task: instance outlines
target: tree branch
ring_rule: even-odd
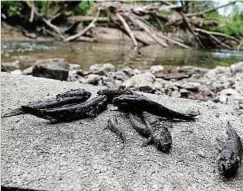
[[[68,42],[74,40],[79,37],[83,35],[84,34],[93,27],[94,27],[94,25],[96,21],[100,14],[100,11],[98,11],[97,14],[89,25],[84,29],[78,33],[72,36],[67,37],[69,38],[64,39],[64,42]]]
[[[116,16],[119,18],[123,25],[125,29],[129,35],[132,40],[135,47],[139,46],[138,45],[138,44],[134,36],[133,32],[132,32],[124,18],[118,13],[116,13]]]

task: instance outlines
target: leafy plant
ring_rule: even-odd
[[[1,3],[1,7],[3,12],[5,12],[8,16],[12,17],[11,16],[17,15],[21,15],[21,11],[23,7],[22,8],[22,3],[18,1],[5,1]]]
[[[94,0],[86,0],[88,1],[83,1],[80,3],[79,4],[77,7],[76,13],[78,14],[82,14],[83,15],[87,14],[90,9],[93,5],[94,4]]]

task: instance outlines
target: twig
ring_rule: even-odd
[[[138,47],[138,44],[134,36],[133,32],[132,32],[124,18],[118,13],[116,13],[116,16],[119,18],[123,25],[125,29],[129,35],[132,40],[135,47]]]
[[[93,27],[94,27],[94,25],[96,21],[100,14],[100,11],[98,11],[96,17],[94,17],[94,18],[90,24],[83,30],[76,34],[72,36],[67,37],[69,38],[64,39],[65,42],[68,42],[74,40],[79,37],[83,35],[84,34]]]

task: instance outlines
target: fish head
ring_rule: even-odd
[[[234,174],[235,174],[235,173],[238,168],[239,164],[239,160],[235,155],[234,151],[228,150],[223,150],[220,157],[219,156],[218,166],[221,173],[222,173],[226,176],[230,176]]]

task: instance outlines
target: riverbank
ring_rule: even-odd
[[[28,115],[2,119],[2,130],[1,134],[2,140],[2,164],[2,185],[41,190],[136,190],[144,189],[151,190],[240,190],[243,186],[243,172],[241,167],[238,175],[229,181],[223,181],[218,174],[216,160],[218,152],[215,137],[225,135],[225,126],[229,120],[234,128],[242,138],[243,137],[242,124],[242,111],[231,105],[225,105],[208,101],[204,102],[150,94],[145,94],[148,98],[179,112],[199,112],[200,114],[196,122],[186,123],[188,122],[173,123],[173,128],[169,128],[173,139],[172,150],[170,154],[164,154],[156,150],[153,146],[141,147],[143,140],[132,128],[125,116],[115,111],[107,110],[94,119],[86,119],[68,123],[63,123],[52,125],[41,119]],[[13,75],[1,73],[1,107],[3,113],[29,102],[46,99],[71,88],[85,88],[94,94],[104,86],[96,86],[74,82],[68,82],[22,75]],[[108,119],[112,115],[118,115],[121,124],[127,136],[127,146],[123,149],[119,140],[112,132],[104,130]]]

